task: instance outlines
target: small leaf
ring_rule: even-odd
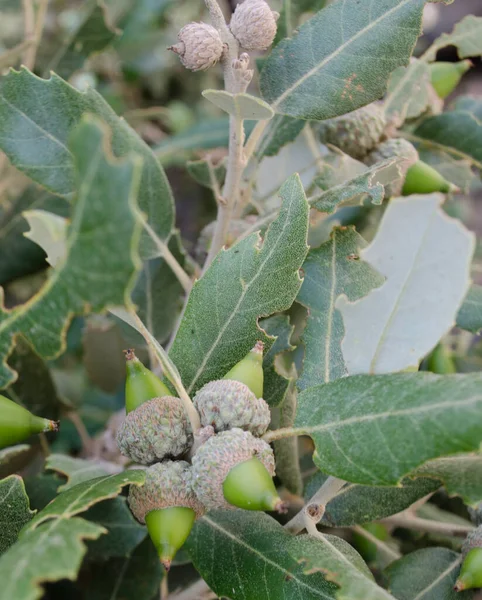
[[[440,486],[440,482],[429,477],[420,477],[414,480],[406,478],[401,481],[399,487],[384,487],[366,486],[350,483],[341,488],[326,506],[326,510],[320,524],[330,527],[348,527],[353,525],[366,523],[382,519],[406,509],[419,499],[437,490]],[[308,481],[304,496],[307,501],[311,498],[328,477],[321,473],[317,473]]]
[[[197,183],[212,190],[220,189],[224,183],[226,175],[226,160],[223,160],[216,165],[213,165],[210,160],[187,161],[186,167],[189,173]]]
[[[331,383],[306,389],[298,396],[298,412],[295,424],[295,432],[312,436],[316,447],[314,459],[321,471],[348,481],[368,485],[395,485],[405,476],[428,460],[446,455],[477,450],[482,440],[480,421],[482,415],[481,374],[438,376],[421,372],[386,375],[361,375],[339,379]]]
[[[420,144],[422,148],[441,150],[459,159],[466,160],[478,168],[482,168],[482,123],[469,113],[462,111],[452,111],[427,118],[417,127],[413,133],[407,134],[407,138],[415,143]]]
[[[105,528],[108,533],[95,541],[88,543],[88,560],[104,560],[115,557],[128,557],[147,535],[147,529],[137,523],[127,505],[126,498],[119,497],[111,500],[103,501],[89,509],[83,516],[87,519]]]
[[[58,265],[65,257],[67,253],[67,247],[66,238],[68,222],[66,218],[57,215],[37,208],[37,210],[23,211],[23,215],[31,229],[23,234],[33,242],[39,245],[47,254],[46,259],[49,264],[54,267]]]
[[[470,265],[474,247],[474,237],[460,222],[450,218],[441,209],[442,195],[435,194],[392,199],[383,217],[374,241],[360,253],[361,258],[387,278],[386,282],[363,298],[351,303],[342,295],[335,304],[342,314],[346,333],[342,345],[343,355],[349,373],[383,373],[399,371],[414,366],[429,352],[453,325],[460,305],[467,291],[470,279]]]
[[[456,46],[458,50],[458,56],[461,58],[473,57],[482,54],[482,17],[469,14],[456,24],[453,30],[450,34],[444,33],[436,40],[425,54],[424,59],[428,61],[435,60],[438,50],[450,45]]]
[[[71,198],[76,190],[77,179],[75,171],[78,159],[69,141],[72,132],[87,112],[105,121],[112,131],[112,151],[118,157],[124,157],[131,153],[136,153],[144,160],[138,199],[140,210],[147,214],[149,223],[161,239],[168,241],[174,224],[174,207],[172,195],[166,176],[151,150],[125,122],[119,118],[99,94],[91,88],[81,93],[53,73],[48,80],[40,79],[23,67],[19,72],[11,71],[0,79],[0,147],[7,155],[13,164],[33,180],[55,194]],[[159,250],[144,231],[141,240],[141,253],[144,258],[159,256]],[[50,107],[48,111],[38,111],[39,104]]]
[[[341,349],[341,344],[345,334],[345,330],[342,317],[335,305],[337,298],[343,293],[353,301],[363,297],[373,289],[383,284],[384,278],[368,264],[360,259],[360,251],[366,247],[366,241],[352,228],[341,227],[333,229],[329,241],[318,248],[310,250],[303,266],[305,278],[297,299],[302,304],[309,310],[306,327],[303,333],[303,340],[305,347],[305,355],[302,374],[296,384],[300,390],[345,376],[347,372]]]
[[[0,521],[1,525],[0,546],[0,556],[16,542],[20,531],[26,523],[31,520],[35,512],[30,510],[29,499],[25,490],[24,482],[20,476],[16,475],[12,475],[4,479],[0,480]]]
[[[412,119],[421,115],[426,109],[429,104],[433,101],[430,93],[431,87],[431,78],[430,69],[427,63],[413,58],[409,66],[397,68],[392,74],[388,86],[388,93],[384,103],[384,110],[386,115],[389,120],[395,120],[397,124],[401,125],[408,119]]]
[[[261,94],[276,112],[303,119],[322,120],[345,114],[380,98],[384,93],[389,76],[394,69],[407,63],[420,32],[424,0],[388,0],[372,4],[368,11],[366,4],[355,0],[347,0],[330,4],[302,25],[292,39],[283,40],[273,49],[260,75]]]
[[[58,488],[58,492],[64,492],[77,485],[105,475],[110,475],[118,473],[123,469],[120,465],[99,460],[90,460],[75,458],[62,454],[52,454],[46,458],[45,469],[54,471],[66,476],[68,481]]]
[[[54,71],[65,80],[75,71],[81,68],[89,56],[103,50],[115,40],[118,34],[107,22],[105,7],[100,1],[94,0],[86,4],[87,5],[79,16],[79,25],[75,31],[71,31],[63,42],[58,42],[59,47],[56,51],[45,70],[48,75],[49,71]]]
[[[268,515],[260,512],[238,511],[213,511],[196,522],[186,546],[196,568],[217,596],[226,596],[233,600],[272,600],[278,598],[311,600],[320,599],[330,600],[334,598],[335,585],[326,582],[320,573],[312,575],[304,573],[302,566],[298,564],[299,556],[299,545],[296,538],[292,536]],[[210,551],[206,552],[208,546]]]
[[[478,285],[472,285],[469,290],[458,312],[456,322],[457,327],[470,331],[473,333],[478,333],[482,328],[482,286]]]
[[[0,595],[0,600],[37,600],[43,596],[44,591],[40,584],[44,582],[52,582],[64,579],[75,580],[87,549],[83,541],[87,539],[92,540],[96,539],[106,531],[102,528],[81,518],[58,519],[22,534],[21,539],[8,550],[0,559],[0,580],[2,584]]]
[[[262,120],[268,120],[273,117],[274,112],[268,104],[259,98],[245,93],[232,94],[222,90],[206,90],[201,93],[205,98],[216,106],[229,114],[239,119]]]
[[[159,595],[160,582],[163,575],[163,570],[156,550],[150,539],[146,539],[129,556],[122,558],[114,558],[106,562],[97,562],[92,565],[92,577],[95,582],[95,586],[89,586],[88,591],[89,600],[152,600]]]
[[[482,100],[479,98],[471,96],[461,96],[456,98],[453,106],[454,111],[465,111],[471,114],[480,121],[482,121]]]
[[[86,118],[72,136],[71,150],[78,166],[79,191],[67,236],[69,252],[64,261],[54,270],[41,290],[26,304],[7,311],[0,305],[0,359],[5,360],[11,351],[13,338],[21,333],[40,356],[50,358],[57,356],[65,347],[65,332],[73,314],[83,314],[87,311],[100,312],[109,306],[124,305],[127,300],[133,278],[138,267],[138,260],[135,250],[138,241],[139,223],[134,203],[139,182],[140,162],[132,160],[115,161],[104,152],[108,131],[92,118]],[[5,386],[15,378],[14,372],[5,365],[0,363],[0,386]]]
[[[28,525],[27,531],[34,529],[49,519],[56,518],[69,519],[76,515],[85,511],[93,505],[106,499],[113,498],[119,495],[123,487],[130,485],[143,485],[145,478],[145,472],[142,470],[131,470],[115,475],[100,477],[79,484],[60,494],[41,511],[36,516]]]
[[[423,548],[407,555],[389,566],[385,572],[388,578],[390,590],[395,598],[402,600],[470,600],[472,592],[457,593],[453,588],[459,572],[462,559],[460,554],[446,548]]]
[[[298,271],[301,266],[307,251],[308,206],[299,177],[295,175],[286,181],[279,193],[282,199],[282,205],[278,217],[270,226],[261,242],[258,234],[251,234],[226,251],[220,252],[202,278],[194,284],[181,324],[173,345],[170,356],[178,367],[184,384],[189,392],[194,392],[207,382],[221,377],[253,347],[257,340],[265,341],[269,350],[271,340],[258,328],[257,319],[290,308],[301,284]]]

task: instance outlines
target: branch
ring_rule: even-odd
[[[320,520],[324,514],[326,505],[335,497],[340,489],[345,485],[346,481],[330,476],[329,476],[320,488],[308,502],[306,506],[287,523],[284,527],[294,534],[296,534],[303,530],[306,526],[307,518],[313,521],[313,517],[311,514],[311,507],[315,506],[319,506],[322,511],[318,520]]]
[[[375,544],[380,553],[383,555],[386,560],[385,566],[396,560],[400,559],[402,556],[402,554],[390,547],[390,546],[379,539],[367,530],[362,527],[358,525],[354,525],[351,529],[372,543]]]
[[[25,26],[24,24],[25,38],[27,40],[31,40],[32,44],[26,49],[23,60],[24,65],[29,69],[33,70],[35,63],[37,51],[42,35],[49,0],[40,0],[37,11],[37,17],[35,20],[35,12],[33,4],[33,0],[23,0],[24,14]]]
[[[303,431],[299,429],[292,427],[286,427],[278,429],[269,431],[262,436],[262,439],[268,443],[273,441],[291,437],[302,435]]]
[[[429,520],[429,519],[420,518],[407,512],[392,516],[382,520],[380,522],[398,527],[417,530],[422,532],[464,537],[474,530],[474,527],[470,525],[463,525]]]

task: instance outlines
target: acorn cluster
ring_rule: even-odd
[[[272,480],[275,472],[274,456],[271,447],[260,438],[266,431],[270,422],[270,410],[263,398],[263,344],[259,341],[252,350],[221,379],[209,382],[196,393],[193,403],[199,415],[201,430],[194,432],[181,400],[175,397],[164,383],[139,361],[132,350],[126,351],[126,417],[117,434],[117,443],[121,452],[133,462],[146,466],[146,478],[144,486],[131,488],[128,500],[132,512],[138,521],[146,524],[151,538],[158,551],[162,563],[168,568],[177,551],[186,540],[195,520],[211,509],[285,510]]]
[[[229,25],[230,31],[241,47],[246,50],[265,50],[273,43],[277,30],[277,21],[279,14],[271,10],[269,6],[265,0],[246,0],[238,4]],[[222,58],[225,51],[225,45],[218,30],[210,25],[203,22],[199,23],[191,23],[183,27],[178,35],[178,43],[168,48],[179,55],[182,64],[187,68],[193,71],[199,71],[206,70],[213,66]]]

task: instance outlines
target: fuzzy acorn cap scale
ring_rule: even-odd
[[[245,0],[240,4],[238,4],[230,23],[230,30],[242,47],[247,50],[265,50],[273,43],[277,30],[277,21],[279,17],[279,13],[272,11],[265,0]]]
[[[145,525],[145,517],[150,511],[173,507],[187,507],[195,511],[197,519],[204,514],[205,509],[192,490],[191,479],[191,467],[186,461],[166,461],[152,465],[147,469],[145,482],[142,487],[132,486],[130,488],[128,499],[129,506],[133,514],[138,521]]]
[[[216,432],[237,428],[249,431],[256,436],[262,436],[268,428],[271,418],[270,411],[267,404],[262,398],[258,399],[248,386],[240,382],[232,380],[217,380],[208,383],[199,390],[194,398],[194,404],[199,414],[203,426],[211,425]]]
[[[364,162],[369,166],[375,165],[377,163],[393,158],[403,158],[404,162],[400,163],[400,178],[397,180],[385,186],[385,194],[387,197],[398,196],[401,194],[406,173],[410,167],[417,162],[419,157],[416,148],[408,141],[402,138],[393,138],[382,143],[373,150],[366,158]]]
[[[155,398],[144,403],[127,415],[117,434],[117,442],[119,449],[123,455],[140,464],[148,465],[166,458],[177,458],[184,454],[191,446],[193,439],[191,427],[182,403],[179,398],[167,396],[160,398]]]
[[[469,551],[475,548],[482,548],[482,525],[479,525],[476,529],[469,533],[464,542],[462,546],[462,555],[465,559],[465,557],[469,552]]]
[[[387,125],[383,110],[378,104],[373,103],[344,115],[321,122],[319,127],[320,139],[322,143],[334,145],[348,155],[358,160],[362,159],[372,150],[378,145],[385,133]]]
[[[193,489],[201,503],[208,509],[225,508],[235,508],[225,500],[223,489],[223,483],[231,469],[237,465],[252,458],[258,458],[272,477],[275,473],[275,463],[273,451],[267,443],[260,439],[256,438],[250,433],[237,428],[222,432],[212,437],[199,448],[192,460],[192,483]]]
[[[190,23],[182,28],[178,35],[179,42],[168,49],[178,54],[183,65],[187,68],[193,71],[199,71],[208,69],[216,64],[220,59],[224,50],[224,46],[218,31],[211,25],[204,23]]]

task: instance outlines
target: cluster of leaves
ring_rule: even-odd
[[[0,307],[0,384],[5,394],[43,416],[62,419],[59,436],[0,451],[0,600],[34,600],[45,594],[110,599],[154,600],[164,575],[145,530],[132,518],[121,490],[144,482],[143,470],[126,469],[113,440],[123,404],[122,348],[132,344],[146,358],[167,360],[160,345],[168,343],[172,371],[191,397],[205,383],[223,375],[260,340],[265,341],[265,398],[272,407],[278,483],[292,499],[308,501],[330,476],[348,482],[331,497],[320,526],[344,529],[353,543],[375,521],[386,519],[437,491],[436,502],[405,514],[414,519],[470,532],[466,509],[482,502],[482,378],[481,372],[482,286],[476,283],[481,251],[455,201],[436,193],[388,199],[386,190],[401,174],[395,161],[368,166],[317,141],[317,123],[380,100],[397,134],[413,142],[422,158],[462,191],[479,186],[482,163],[482,101],[465,96],[435,111],[429,70],[439,48],[455,46],[460,58],[482,56],[482,18],[469,15],[416,59],[411,57],[420,33],[425,0],[302,0],[283,0],[277,41],[269,56],[259,62],[261,98],[208,90],[201,96],[201,90],[218,86],[219,72],[185,77],[185,89],[169,97],[181,66],[158,50],[174,40],[177,28],[199,17],[203,2],[129,1],[103,4],[93,1],[64,14],[39,48],[35,74],[25,68],[7,71],[0,79],[0,149],[6,156],[0,181],[0,281],[6,296]],[[460,561],[460,539],[447,534],[401,537],[386,529],[387,541],[358,547],[369,566],[344,538],[328,534],[296,536],[271,516],[243,511],[213,511],[197,522],[171,578],[191,562],[217,596],[239,599],[301,598],[451,600]],[[176,226],[175,202],[163,167],[184,166],[200,199],[204,189],[218,198],[224,179],[230,113],[245,119],[246,134],[264,127],[244,173],[243,190],[248,203],[228,249],[221,251],[201,278],[199,265],[187,254]],[[428,374],[436,348],[446,351],[457,375]],[[142,89],[166,106],[156,110],[135,105]],[[149,344],[128,324],[136,311],[148,330]],[[166,253],[195,281],[188,294]],[[19,51],[15,45],[0,58],[1,67],[14,65]],[[50,443],[51,452],[40,472],[36,459]],[[298,443],[296,436],[310,436],[310,444]],[[80,89],[87,77],[94,87]],[[190,253],[202,258],[205,247]]]

